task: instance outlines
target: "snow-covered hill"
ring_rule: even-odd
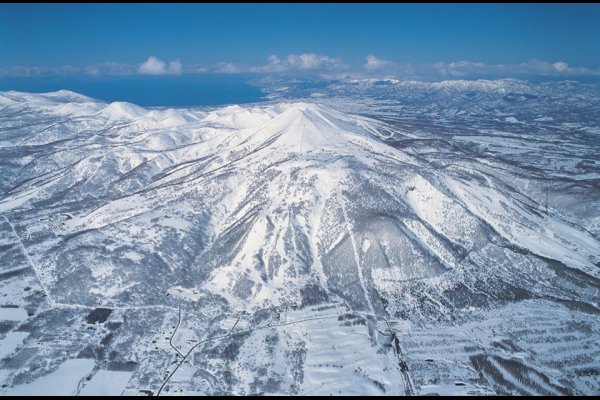
[[[432,372],[433,361],[419,361],[419,343],[401,336],[433,323],[435,332],[466,323],[476,337],[474,320],[483,318],[482,327],[506,322],[501,334],[513,341],[510,322],[485,320],[484,310],[548,310],[560,309],[580,324],[564,331],[585,340],[597,337],[599,325],[587,318],[600,312],[598,288],[600,267],[600,202],[598,156],[576,138],[539,136],[491,130],[489,125],[471,126],[477,132],[454,129],[446,114],[434,124],[415,129],[403,119],[401,106],[390,113],[388,105],[358,114],[348,111],[348,101],[294,101],[213,109],[146,109],[126,102],[105,103],[67,91],[44,94],[0,92],[0,201],[2,245],[1,286],[8,305],[25,308],[32,314],[6,332],[31,332],[24,340],[26,348],[37,348],[40,337],[66,329],[96,309],[110,309],[114,328],[93,326],[83,342],[67,344],[78,358],[93,358],[102,371],[113,363],[130,364],[129,390],[167,388],[205,393],[336,393],[336,378],[317,382],[322,371],[308,361],[341,366],[326,373],[349,379],[361,373],[369,384],[338,387],[346,393],[408,393],[489,391],[499,393],[589,393],[598,388],[597,375],[578,373],[583,370],[599,371],[597,363],[577,362],[562,376],[552,371],[557,360],[512,348],[482,353],[469,349],[455,353],[487,378],[454,370]],[[515,92],[533,96],[519,81],[422,84],[389,81],[386,85],[415,87],[421,91],[497,96]],[[210,342],[183,364],[172,378],[169,357],[221,332],[224,355]],[[341,356],[326,349],[342,344],[362,357]],[[519,386],[501,373],[507,353]],[[400,340],[388,347],[382,343],[392,331]],[[5,375],[16,389],[19,368]],[[30,294],[17,293],[21,285],[37,288]],[[374,365],[391,371],[377,376]],[[159,345],[166,335],[173,347]],[[540,334],[548,340],[555,337],[551,331]],[[57,328],[40,327],[56,320]],[[469,382],[455,386],[451,379]],[[546,163],[532,159],[541,154]]]

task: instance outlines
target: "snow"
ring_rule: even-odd
[[[212,338],[190,356],[171,381],[169,393],[290,394],[456,394],[493,393],[514,386],[530,394],[558,393],[561,387],[587,394],[597,393],[598,377],[576,374],[596,367],[598,324],[591,314],[598,306],[599,218],[597,145],[590,137],[598,123],[573,109],[591,109],[585,101],[562,102],[558,113],[541,88],[519,81],[457,81],[417,83],[389,79],[338,83],[342,90],[388,90],[386,96],[322,97],[307,100],[205,109],[147,109],[123,102],[107,104],[67,92],[42,95],[7,92],[0,94],[3,157],[0,232],[0,295],[11,308],[0,308],[5,335],[0,343],[7,365],[18,366],[0,372],[0,383],[23,382],[28,374],[55,368],[57,354],[77,348],[81,355],[105,342],[104,354],[137,362],[134,372],[98,370],[85,363],[77,372],[66,363],[53,373],[9,390],[16,392],[65,379],[64,392],[74,393],[79,381],[82,394],[137,394],[140,389],[155,389],[177,363],[169,338],[182,353],[203,339]],[[387,329],[381,318],[401,315],[404,321],[389,321],[403,350],[400,356],[376,332]],[[114,310],[106,324],[85,324],[90,311],[101,306]],[[24,321],[36,331],[34,343],[18,328]],[[543,188],[550,188],[549,208],[544,207]],[[471,357],[485,362],[489,370],[480,371]],[[233,384],[225,385],[223,370],[231,374]],[[399,357],[407,363],[408,373],[399,370]],[[173,332],[180,305],[182,324]],[[333,87],[321,87],[319,93],[329,94]],[[218,337],[232,328],[234,336]]]
[[[176,298],[184,299],[188,299],[194,301],[195,301],[199,300],[200,296],[197,290],[193,289],[189,289],[178,286],[174,286],[176,287],[172,287],[167,290],[168,293]]]
[[[432,394],[442,396],[465,396],[474,395],[478,396],[483,395],[492,395],[488,391],[478,388],[470,384],[464,384],[464,382],[456,382],[460,384],[456,386],[456,383],[448,382],[449,383],[422,385],[420,388],[420,392],[425,396]]]
[[[134,104],[126,102],[113,102],[108,105],[99,112],[98,115],[107,118],[109,122],[121,121],[126,120],[132,120],[140,117],[148,113],[148,110]]]
[[[21,308],[4,307],[0,307],[0,321],[3,320],[22,321],[28,318],[27,311]]]
[[[370,241],[366,238],[364,238],[361,247],[362,252],[365,253],[367,252],[371,245]]]
[[[529,213],[521,207],[511,205],[511,201],[499,192],[481,187],[474,188],[467,184],[448,178],[445,182],[463,202],[472,213],[487,221],[502,235],[518,245],[526,248],[537,254],[553,259],[559,260],[569,266],[578,268],[596,277],[600,276],[600,272],[589,260],[600,246],[600,242],[588,233],[554,219],[545,218]]]
[[[27,332],[9,332],[4,338],[0,340],[0,360],[13,353],[23,342],[30,334]]]
[[[77,394],[80,382],[84,378],[91,372],[95,364],[94,360],[88,359],[69,359],[59,366],[57,370],[47,375],[41,377],[30,383],[7,388],[6,395],[19,396],[71,396]]]
[[[80,390],[79,395],[84,396],[117,396],[121,395],[130,379],[133,372],[101,370],[98,370],[89,382]]]
[[[143,257],[142,256],[142,255],[137,252],[133,251],[127,251],[123,253],[123,257],[124,257],[133,261],[136,262],[136,263],[141,261]]]
[[[321,312],[316,312],[309,310],[288,313],[288,321],[308,320],[296,326],[292,331],[293,337],[300,337],[307,341],[304,377],[300,395],[379,395],[386,394],[391,395],[403,393],[403,388],[393,361],[389,359],[394,355],[368,352],[363,351],[373,346],[368,337],[366,325],[355,325],[343,326],[337,318],[326,318],[327,315],[343,314],[343,309],[335,308]]]
[[[472,248],[476,237],[475,233],[478,225],[476,220],[470,215],[458,204],[421,176],[416,175],[406,186],[414,190],[407,190],[404,194],[406,200],[421,219],[429,224],[450,239],[463,245],[468,248]],[[460,224],[456,224],[455,221],[460,221]]]

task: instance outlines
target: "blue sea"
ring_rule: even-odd
[[[19,78],[0,78],[0,91],[12,90],[37,93],[55,91],[63,89],[72,91],[107,102],[120,101],[130,102],[145,107],[166,107],[209,106],[250,103],[263,101],[265,95],[261,90],[259,86],[249,83],[252,77],[241,75],[219,74],[205,75],[101,77],[82,77],[78,78],[66,77],[39,78],[35,77]]]

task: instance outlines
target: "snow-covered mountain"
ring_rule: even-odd
[[[1,242],[0,289],[10,313],[27,312],[5,325],[3,373],[7,394],[25,393],[50,375],[60,376],[75,361],[90,369],[91,382],[75,379],[74,393],[89,392],[104,373],[124,381],[119,392],[133,394],[141,390],[215,394],[324,394],[467,393],[592,394],[599,389],[598,332],[600,257],[600,157],[587,138],[598,134],[595,118],[575,126],[548,111],[533,124],[497,105],[497,96],[513,96],[507,107],[538,96],[540,89],[511,80],[428,84],[358,81],[347,87],[411,87],[412,103],[405,97],[393,104],[374,96],[359,107],[352,97],[282,102],[211,109],[146,109],[123,101],[108,104],[68,91],[43,94],[0,92],[0,224]],[[484,121],[469,102],[421,105],[435,90],[461,99],[494,97],[495,115]],[[562,345],[556,352],[532,339],[532,326],[541,326],[538,338]],[[417,117],[404,107],[423,107],[423,116]],[[30,372],[39,352],[46,361]],[[477,124],[458,126],[470,115]],[[584,100],[595,105],[599,100],[589,94]],[[438,348],[440,337],[452,350]],[[456,112],[436,112],[452,105]]]

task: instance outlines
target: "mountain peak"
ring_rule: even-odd
[[[149,110],[146,109],[131,103],[118,101],[116,102],[112,102],[99,112],[99,114],[105,117],[110,121],[125,120],[130,120],[138,118],[148,113]]]

